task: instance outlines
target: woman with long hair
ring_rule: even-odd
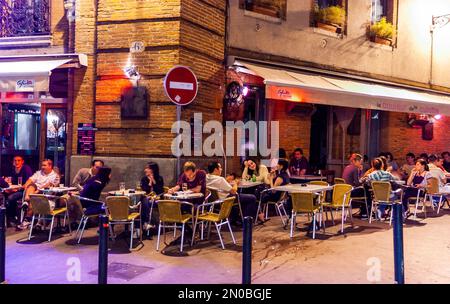
[[[149,162],[144,169],[145,176],[142,177],[140,182],[142,190],[145,191],[148,196],[146,195],[142,201],[141,214],[141,218],[143,225],[143,230],[148,230],[154,227],[151,223],[152,219],[150,219],[150,210],[151,200],[164,193],[164,182],[163,178],[160,174],[159,167],[157,163],[153,162]],[[156,213],[152,213],[153,222],[156,222],[156,220],[153,216]]]
[[[98,173],[88,180],[80,193],[80,197],[98,201],[100,197],[102,191],[106,186],[109,182],[111,178],[111,168],[107,167],[103,167],[99,169]],[[86,209],[86,214],[101,214],[105,212],[102,208],[102,204],[95,202],[81,199],[82,207]]]
[[[406,184],[408,186],[405,191],[403,195],[402,201],[403,205],[403,210],[405,214],[405,219],[409,214],[409,199],[417,196],[420,189],[424,189],[427,185],[427,180],[433,176],[429,173],[429,168],[427,162],[423,159],[419,159],[416,161],[415,168],[411,172]]]

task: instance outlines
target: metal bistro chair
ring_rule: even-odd
[[[66,218],[68,218],[67,205],[67,200],[65,200],[66,204],[66,207],[56,208],[52,209],[51,204],[49,198],[58,198],[54,196],[49,196],[41,194],[30,194],[30,202],[33,214],[29,233],[28,240],[30,240],[32,235],[34,223],[37,216],[38,221],[42,219],[43,220],[47,219],[51,220],[51,224],[49,232],[48,242],[52,241],[51,240],[55,217],[60,216],[64,216],[64,221],[63,226],[67,225],[66,224]],[[69,231],[71,234],[70,225],[69,225]]]
[[[192,238],[191,245],[193,245],[195,237],[195,233],[197,225],[204,222],[214,223],[221,243],[222,249],[226,249],[225,248],[222,237],[220,232],[223,225],[228,225],[229,230],[234,244],[236,244],[236,241],[230,225],[229,218],[233,205],[234,205],[235,197],[230,197],[223,200],[217,200],[213,202],[197,206],[195,221]],[[209,208],[211,210],[207,212],[200,211],[206,209],[210,206],[212,207],[215,205],[220,205],[220,209],[218,213],[214,213],[213,208]],[[211,225],[209,226],[208,237],[209,239]],[[201,239],[203,239],[203,233],[201,233]]]
[[[209,199],[209,202],[213,202],[219,200],[220,200],[219,193],[224,192],[220,190],[215,188],[209,187],[207,189],[210,193],[211,195]],[[243,221],[244,216],[243,215],[242,208],[238,193],[236,193],[235,197],[238,198],[234,201],[233,206],[233,207],[237,206],[239,210],[239,214],[243,223]]]
[[[320,214],[319,222],[322,224],[323,222],[323,214],[320,202],[320,197],[319,199],[319,203],[317,204],[314,203],[316,194],[312,193],[295,193],[291,193],[292,204],[293,206],[292,213],[292,217],[290,231],[290,238],[293,238],[293,232],[296,225],[296,217],[298,213],[305,213],[312,214],[313,234],[313,239],[315,239],[316,225],[317,220],[316,217],[317,214]],[[325,225],[323,225],[323,231],[325,234]]]
[[[345,179],[341,178],[339,178],[335,177],[334,180],[334,184],[346,184],[346,183]]]
[[[172,200],[157,200],[158,209],[160,214],[160,221],[158,229],[158,234],[157,245],[156,250],[159,251],[161,229],[163,227],[164,239],[166,235],[165,232],[165,228],[174,228],[176,233],[176,228],[181,228],[181,239],[180,252],[184,251],[183,250],[184,240],[185,224],[189,222],[189,221],[193,221],[194,205],[190,203],[182,201]],[[186,205],[190,207],[191,213],[186,214],[182,214],[182,205]]]
[[[386,181],[372,181],[371,186],[373,191],[372,208],[371,206],[372,211],[369,218],[369,223],[373,222],[372,221],[373,211],[377,215],[378,206],[380,205],[391,206],[390,215],[390,225],[392,225],[392,205],[396,203],[401,203],[401,196],[398,200],[393,194],[401,190],[392,191],[392,186],[390,182]]]
[[[68,208],[70,212],[76,212],[81,215],[80,223],[79,223],[75,236],[75,240],[77,240],[77,244],[79,244],[80,243],[86,227],[86,225],[89,219],[97,217],[101,214],[90,214],[86,212],[86,208],[83,208],[80,199],[87,200],[100,204],[104,205],[104,202],[86,198],[81,197],[79,196],[73,195],[69,197],[68,202]]]
[[[331,215],[333,223],[334,224],[333,210],[342,210],[341,227],[341,233],[343,233],[344,227],[344,223],[346,219],[346,211],[348,211],[352,224],[353,224],[352,212],[351,203],[351,198],[350,194],[353,189],[351,185],[345,184],[335,184],[333,188],[332,202],[324,202],[322,205],[324,209],[328,209],[331,211]]]
[[[139,230],[140,243],[142,244],[142,222],[140,219],[140,210],[141,206],[140,203],[134,206],[130,206],[131,202],[130,198],[126,196],[108,196],[106,199],[107,215],[109,216],[110,226],[110,233],[114,240],[114,236],[112,226],[118,224],[129,225],[131,226],[130,243],[130,251],[133,247],[133,240],[135,224],[135,221],[138,220],[140,225]]]
[[[285,227],[288,222],[289,218],[284,205],[288,198],[286,192],[282,192],[280,197],[278,201],[268,201],[265,205],[263,210],[262,211],[264,214],[264,218],[268,220],[268,213],[269,205],[273,205],[275,206],[276,214],[280,216],[282,223],[283,227]],[[270,191],[272,191],[272,189],[266,189],[261,192],[261,194],[260,199],[258,205],[257,212],[255,218],[255,222],[256,224],[258,220],[258,216],[261,210],[261,208],[263,193]]]
[[[438,197],[439,199],[437,211],[437,214],[439,214],[440,209],[444,202],[443,200],[446,198],[444,194],[440,193],[439,185],[439,181],[437,178],[433,177],[429,179],[428,178],[425,197],[423,205],[423,211],[425,211],[425,203],[427,199],[428,198],[433,209],[434,211],[433,197]],[[425,214],[426,216],[426,211]]]

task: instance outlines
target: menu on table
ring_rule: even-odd
[[[95,151],[95,132],[97,129],[94,123],[79,123],[78,126],[78,137],[77,154],[82,155],[93,155]]]

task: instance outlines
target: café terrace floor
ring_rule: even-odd
[[[293,240],[289,239],[288,230],[282,229],[279,217],[274,217],[269,221],[254,229],[252,276],[252,283],[394,283],[393,250],[393,233],[387,221],[370,223],[355,218],[353,228],[347,223],[344,235],[338,233],[340,226],[337,222],[332,228],[330,220],[325,235],[318,231],[315,241],[305,234],[307,217],[297,219],[302,230],[297,229]],[[237,245],[233,245],[227,231],[222,232],[227,246],[222,250],[216,234],[211,234],[212,241],[201,241],[192,248],[188,246],[183,254],[179,254],[179,245],[162,245],[162,253],[155,250],[156,236],[129,253],[126,238],[119,239],[110,245],[108,283],[128,284],[153,283],[230,283],[241,283],[242,239],[242,230],[235,227],[234,231],[237,238]],[[98,255],[97,228],[87,230],[81,244],[77,246],[68,234],[62,235],[55,234],[52,242],[46,243],[47,233],[39,233],[30,241],[26,240],[27,232],[18,232],[8,229],[6,276],[8,283],[96,283],[97,259]],[[450,283],[450,240],[447,235],[450,228],[450,210],[444,209],[438,216],[430,209],[425,220],[422,213],[416,222],[410,218],[404,227],[405,259],[405,283]],[[167,233],[168,241],[172,240],[171,233]]]

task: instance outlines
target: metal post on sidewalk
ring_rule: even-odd
[[[0,284],[5,283],[5,273],[6,253],[6,210],[3,206],[0,209]]]
[[[395,280],[396,284],[404,284],[404,261],[403,238],[403,222],[402,207],[403,207],[401,203],[397,203],[393,205],[393,232],[394,254]]]
[[[109,221],[107,215],[102,215],[99,220],[100,224],[99,225],[99,245],[98,278],[98,284],[107,284],[107,280],[108,258],[108,239]]]
[[[252,251],[252,234],[253,218],[248,216],[244,218],[243,227],[243,254],[242,277],[242,284],[251,284],[251,273]]]

